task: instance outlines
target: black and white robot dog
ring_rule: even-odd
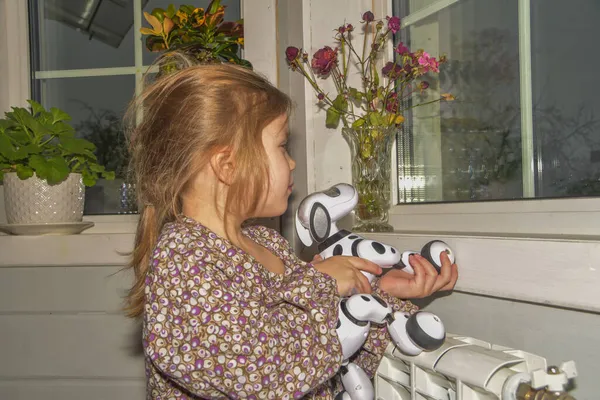
[[[379,324],[386,324],[391,337],[399,350],[408,355],[415,356],[424,351],[431,351],[440,347],[445,339],[445,329],[441,320],[432,313],[420,312],[410,315],[404,312],[392,312],[391,307],[376,295],[357,294],[340,300],[337,330],[343,352],[342,381],[345,390],[337,398],[345,400],[372,400],[374,396],[373,386],[365,372],[349,360],[364,344],[372,323]],[[380,265],[385,272],[393,268],[398,268],[413,273],[407,258],[416,251],[399,252],[396,248],[379,242],[367,239],[349,231],[337,228],[337,222],[352,211],[358,202],[358,194],[352,185],[340,183],[326,190],[313,193],[304,198],[298,208],[295,218],[296,232],[305,247],[317,244],[318,252],[324,259],[336,255],[343,255],[360,257]],[[431,262],[439,272],[441,266],[440,253],[445,250],[454,263],[454,253],[443,241],[431,241],[424,246],[420,254]],[[375,277],[371,274],[363,272],[370,281]]]

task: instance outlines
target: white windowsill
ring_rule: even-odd
[[[404,204],[392,207],[390,211],[390,222],[397,232],[442,232],[455,234],[501,236],[513,236],[533,238],[546,238],[550,237],[570,239],[586,238],[593,239],[600,237],[600,198],[566,198],[564,199],[540,199],[504,201],[422,204]]]
[[[92,221],[95,225],[91,228],[81,233],[85,234],[135,234],[137,225],[140,216],[136,214],[131,214],[129,215],[84,215],[83,220],[86,221]]]
[[[600,285],[600,239],[562,238],[536,238],[454,234],[435,234],[419,232],[407,233],[367,234],[368,237],[391,245],[402,251],[420,251],[424,244],[432,240],[443,240],[451,246],[456,254],[460,277],[456,287],[457,291],[484,295],[557,307],[596,312],[600,312],[600,293],[597,289]]]

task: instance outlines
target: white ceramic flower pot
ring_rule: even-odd
[[[16,173],[5,173],[4,178],[4,197],[7,221],[10,224],[35,224],[81,222],[83,217],[84,199],[84,187],[81,174],[70,174],[66,180],[56,185],[49,185],[35,176],[25,180],[19,179]]]

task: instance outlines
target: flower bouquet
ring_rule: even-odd
[[[390,198],[391,149],[399,127],[404,121],[403,113],[411,108],[443,100],[454,100],[451,94],[443,94],[434,100],[416,104],[412,102],[429,89],[428,74],[439,73],[439,66],[446,61],[445,56],[437,59],[421,49],[413,52],[401,42],[394,49],[395,59],[382,65],[380,57],[393,35],[401,30],[401,20],[397,17],[387,17],[383,20],[376,20],[373,12],[367,11],[361,16],[362,50],[355,46],[355,27],[351,24],[345,24],[335,30],[335,47],[326,46],[316,51],[310,60],[308,54],[301,49],[291,46],[286,49],[286,59],[291,69],[303,75],[315,90],[320,106],[326,110],[326,127],[335,129],[342,123],[342,134],[350,146],[352,158],[352,182],[359,194],[359,201],[355,213],[355,225],[352,230],[363,231],[391,231],[392,227],[387,223]],[[325,91],[318,80],[332,80],[336,93],[332,94]],[[348,79],[354,69],[361,80],[359,85],[351,86]]]
[[[178,51],[190,56],[199,63],[211,63],[230,62],[247,67],[252,68],[251,63],[237,55],[244,43],[243,20],[232,22],[224,21],[225,7],[220,4],[220,0],[213,0],[206,9],[183,5],[176,9],[172,3],[166,10],[159,8],[154,9],[151,14],[144,12],[144,17],[151,27],[144,27],[140,29],[141,33],[146,36],[146,48],[153,52],[167,52]],[[165,63],[162,72],[168,73],[177,69],[176,63]]]

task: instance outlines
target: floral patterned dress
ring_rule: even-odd
[[[148,399],[295,399],[299,398],[332,399],[341,386],[334,378],[342,362],[342,353],[336,330],[339,297],[335,280],[302,261],[295,256],[287,240],[274,230],[259,226],[246,228],[244,234],[279,257],[285,265],[285,274],[272,273],[241,249],[188,217],[182,217],[180,221],[165,225],[151,259],[151,266],[146,281],[143,344],[145,350]],[[365,344],[353,360],[372,377],[390,340],[385,327],[373,327]],[[374,280],[374,292],[390,303],[395,310],[417,311],[412,304],[391,297],[380,291]]]

